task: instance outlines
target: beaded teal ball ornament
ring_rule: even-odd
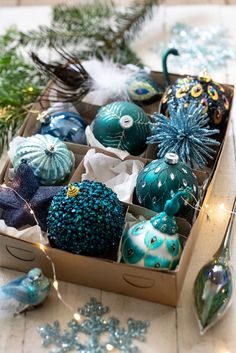
[[[204,113],[207,113],[209,120],[209,124],[211,128],[218,128],[221,130],[226,128],[226,123],[228,119],[229,115],[229,111],[230,105],[229,100],[225,91],[224,87],[218,83],[214,82],[211,78],[207,73],[203,73],[203,74],[197,77],[188,77],[177,79],[174,85],[167,88],[162,98],[160,112],[167,116],[169,115],[168,106],[170,104],[172,105],[173,109],[177,109],[178,105],[182,103],[186,105],[193,101],[198,101],[202,105],[204,109]]]
[[[48,222],[48,236],[51,246],[70,252],[85,255],[98,256],[115,247],[119,242],[123,230],[125,213],[123,205],[118,199],[116,194],[109,188],[99,182],[87,181],[77,183],[73,183],[65,187],[54,197],[49,210],[47,224]]]
[[[138,176],[136,184],[136,194],[141,205],[149,209],[159,212],[163,211],[166,201],[173,197],[178,190],[184,189],[188,186],[192,188],[193,195],[197,198],[198,194],[198,184],[196,176],[187,164],[179,161],[178,155],[174,153],[167,153],[164,158],[152,161],[142,169]]]
[[[192,189],[186,188],[185,190],[177,192],[174,197],[166,202],[164,209],[165,210],[156,215],[150,220],[141,222],[134,225],[125,231],[122,246],[122,257],[125,263],[127,263],[140,266],[173,270],[178,265],[182,250],[181,244],[178,233],[179,229],[174,214],[178,212],[180,207],[184,204],[184,200],[190,200],[191,196],[188,192]]]
[[[21,144],[17,146],[13,162],[14,169],[18,169],[17,168],[23,160],[27,161],[28,165],[32,168],[34,174],[37,178],[39,182],[44,185],[51,185],[60,184],[66,180],[69,176],[72,170],[73,164],[73,155],[71,151],[69,151],[65,143],[54,137],[50,135],[43,135],[37,134],[27,138]]]
[[[114,102],[100,108],[91,127],[94,135],[98,141],[106,147],[112,147],[127,151],[133,155],[138,155],[144,152],[147,147],[146,142],[149,132],[149,125],[148,127],[149,118],[142,109],[133,103],[121,101],[123,102]]]
[[[163,87],[156,82],[145,70],[138,70],[140,71],[134,73],[130,78],[127,83],[127,91],[130,99],[135,103],[139,105],[151,104],[161,99],[162,95],[163,95],[164,91]]]

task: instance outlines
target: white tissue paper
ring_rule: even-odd
[[[122,150],[116,148],[106,147],[99,142],[95,137],[90,127],[91,126],[87,126],[85,130],[86,137],[87,141],[87,144],[92,147],[96,147],[107,150],[108,151],[113,153],[122,160],[124,160],[127,156],[131,155],[126,151]]]
[[[122,161],[118,159],[105,155],[101,153],[96,153],[94,149],[90,149],[87,153],[84,158],[84,167],[86,172],[82,176],[82,180],[89,180],[98,181],[104,183],[106,186],[111,188],[117,195],[120,201],[131,203],[132,199],[133,192],[136,184],[136,180],[139,173],[144,166],[144,163],[138,160],[128,160]]]
[[[48,244],[48,240],[46,234],[42,232],[40,236],[41,231],[39,226],[37,225],[20,230],[16,229],[17,228],[7,226],[4,220],[0,219],[0,234],[2,234],[10,236],[31,242],[35,242],[44,244],[44,245]]]

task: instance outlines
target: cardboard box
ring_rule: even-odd
[[[115,259],[108,259],[77,255],[62,251],[51,247],[47,247],[46,251],[55,263],[58,279],[67,281],[135,297],[152,301],[172,306],[176,306],[180,295],[184,280],[199,231],[201,222],[203,221],[203,214],[199,213],[197,218],[192,227],[190,233],[188,223],[182,219],[178,219],[181,231],[188,238],[184,247],[178,268],[174,271],[151,269],[134,266],[121,263],[117,263]],[[31,243],[2,234],[0,236],[0,265],[12,269],[27,271],[33,267],[37,266],[42,268],[46,275],[51,276],[52,274],[51,266],[43,253],[39,248],[39,244]],[[214,181],[216,177],[224,147],[224,140],[215,161],[211,168],[212,173],[205,188],[204,199],[202,202],[207,202],[213,189]],[[136,214],[142,214],[147,218],[151,218],[154,214],[154,212],[136,205],[126,205],[127,211]],[[68,144],[69,148],[75,153],[77,162],[81,161],[88,148],[87,146]],[[33,131],[35,124],[35,114],[30,113],[23,134],[25,136],[29,136]],[[1,183],[5,180],[8,172],[9,162],[1,173],[0,178]],[[95,115],[96,107],[89,105],[88,119],[92,119]],[[231,98],[233,94],[233,86],[224,86]],[[149,112],[157,110],[157,103],[145,109]],[[160,83],[162,78],[160,73],[153,73]],[[81,103],[79,111],[86,109],[86,103]],[[179,76],[175,75],[171,75],[172,82]],[[151,152],[148,150],[148,157],[151,158]]]

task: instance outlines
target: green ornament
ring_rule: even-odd
[[[127,263],[139,266],[149,267],[173,270],[175,269],[179,262],[182,250],[181,244],[178,233],[179,229],[174,214],[178,212],[180,208],[183,204],[185,199],[189,197],[190,188],[187,188],[182,191],[178,191],[172,199],[167,201],[165,205],[164,211],[156,215],[150,220],[135,224],[135,225],[125,231],[122,247],[122,257],[125,263]]]
[[[94,135],[98,141],[106,147],[112,147],[127,151],[133,155],[139,155],[144,152],[147,147],[146,140],[149,134],[149,128],[148,126],[149,118],[142,109],[133,103],[127,102],[114,102],[100,108],[91,127]]]
[[[50,135],[44,135],[36,134],[36,135],[26,138],[24,142],[17,146],[16,152],[13,161],[13,165],[15,170],[19,166],[22,160],[26,160],[28,164],[32,169],[34,174],[37,178],[40,183],[44,185],[51,185],[60,184],[64,182],[69,176],[72,170],[73,164],[73,156],[71,151],[69,151],[65,143],[54,137]]]
[[[151,104],[159,100],[162,96],[164,92],[164,88],[159,84],[144,70],[138,70],[140,71],[134,73],[130,78],[127,83],[127,91],[130,99],[135,103],[139,105]]]
[[[205,265],[199,272],[196,278],[193,291],[194,293],[194,301],[195,309],[200,329],[200,333],[203,334],[221,318],[229,307],[231,303],[233,287],[232,278],[232,272],[229,264],[230,258],[230,242],[232,235],[232,231],[236,208],[236,200],[233,207],[233,212],[230,218],[225,235],[220,247],[214,256],[212,261]]]
[[[170,199],[180,190],[190,187],[194,196],[186,201],[194,203],[194,197],[198,198],[198,185],[196,176],[188,166],[186,163],[180,162],[178,156],[174,153],[167,153],[163,159],[155,160],[151,162],[142,169],[138,176],[136,184],[136,194],[141,205],[157,212],[163,211],[166,201]]]

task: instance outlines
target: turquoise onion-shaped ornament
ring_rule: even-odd
[[[139,105],[151,104],[155,102],[161,98],[164,92],[164,88],[154,80],[154,78],[144,70],[140,70],[131,75],[131,76],[127,82],[127,91],[130,99],[135,103]]]
[[[197,276],[194,283],[193,293],[194,295],[194,307],[200,329],[200,333],[203,334],[220,319],[221,319],[232,302],[233,282],[231,267],[229,263],[230,259],[230,242],[232,235],[233,225],[235,217],[236,205],[236,198],[233,207],[233,212],[231,215],[223,240],[218,250],[213,257],[212,261],[202,267]]]
[[[179,230],[174,214],[178,212],[179,209],[184,202],[184,199],[189,199],[189,194],[190,188],[186,188],[185,190],[177,192],[174,197],[166,202],[164,210],[149,220],[138,223],[125,231],[122,246],[122,257],[125,263],[146,267],[174,270],[179,262],[182,250],[180,239],[178,234]]]
[[[192,190],[193,195],[197,198],[198,194],[198,186],[197,177],[186,163],[180,162],[177,154],[173,153],[167,153],[164,158],[152,161],[143,168],[139,174],[136,183],[136,193],[139,203],[146,208],[159,212],[163,211],[167,200],[171,199],[177,191],[182,190],[189,186]],[[194,198],[192,198],[192,202],[194,203]]]
[[[13,162],[14,169],[18,169],[17,168],[23,160],[26,160],[28,164],[32,169],[34,174],[42,185],[51,185],[60,184],[66,180],[69,176],[72,170],[73,164],[73,156],[71,151],[69,151],[65,143],[54,137],[50,135],[43,135],[38,134],[26,138],[24,142],[17,146]]]
[[[149,119],[144,110],[133,103],[120,101],[111,103],[100,108],[92,125],[91,128],[95,137],[100,143],[106,147],[110,147],[128,151],[131,155],[139,155],[145,151],[147,147],[146,142],[149,132],[149,127],[148,125]]]

